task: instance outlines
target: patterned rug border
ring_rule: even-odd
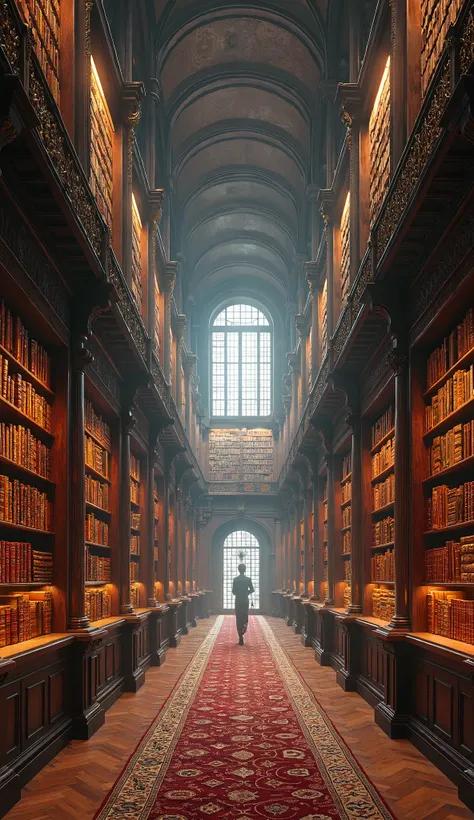
[[[113,809],[113,803],[118,794],[122,794],[124,785],[131,775],[134,767],[139,761],[146,746],[152,738],[158,718],[165,721],[167,715],[172,709],[174,703],[190,681],[186,694],[185,704],[178,704],[173,729],[170,729],[171,737],[159,766],[160,770],[155,778],[147,776],[147,780],[151,785],[146,801],[137,815],[136,810],[126,814],[121,812],[120,817],[129,820],[144,820],[148,815],[165,774],[174,749],[180,737],[182,728],[200,685],[217,638],[224,622],[224,615],[219,615],[215,622],[177,680],[149,726],[143,734],[122,769],[120,773],[95,814],[93,820],[113,820],[116,815],[108,813]]]
[[[316,728],[316,724],[308,724],[305,719],[293,690],[283,673],[282,669],[285,663],[303,691],[305,699],[312,702],[314,710],[323,721],[328,732],[333,735],[336,746],[346,759],[352,773],[356,775],[362,787],[366,789],[379,812],[381,820],[396,820],[396,817],[372,780],[350,749],[346,741],[333,722],[280,642],[264,616],[256,616],[262,629],[267,644],[290,701],[302,730],[323,774],[326,783],[342,815],[346,816],[350,820],[360,820],[360,806],[354,806],[353,813],[349,804],[341,801],[340,784],[335,785],[332,775],[320,750],[326,754],[331,751],[322,744],[319,748],[312,734],[311,728]],[[348,796],[353,797],[353,791],[349,788]],[[371,820],[377,820],[376,815],[370,814]],[[337,774],[340,770],[337,764],[334,768]]]

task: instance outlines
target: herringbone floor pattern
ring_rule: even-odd
[[[145,686],[136,694],[126,694],[107,712],[105,725],[87,742],[74,741],[65,749],[25,787],[22,801],[5,816],[10,820],[90,820],[113,784],[121,769],[211,626],[212,619],[199,623],[182,642],[178,649],[169,651],[165,666],[148,670]],[[279,619],[268,619],[274,632],[358,760],[384,797],[399,820],[474,820],[474,815],[456,798],[456,788],[407,741],[391,741],[374,723],[372,710],[357,694],[345,693],[337,686],[333,670],[319,667],[311,650],[303,648],[299,638]]]

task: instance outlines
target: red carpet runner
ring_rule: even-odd
[[[263,618],[251,618],[245,646],[237,647],[234,619],[220,617],[127,766],[97,817],[101,820],[120,818],[159,820],[182,820],[205,817],[246,820],[257,818],[298,818],[302,820],[325,820],[365,818],[376,820],[393,817],[304,684]]]

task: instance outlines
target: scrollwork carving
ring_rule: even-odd
[[[142,321],[130,292],[112,251],[109,255],[109,280],[114,287],[118,298],[118,306],[126,325],[138,351],[143,359],[146,360],[147,350],[146,332]]]
[[[392,237],[402,220],[403,214],[411,199],[416,186],[421,177],[436,141],[441,133],[440,121],[447,102],[451,94],[451,64],[448,55],[440,71],[439,80],[434,89],[418,128],[411,142],[405,161],[398,174],[393,185],[389,191],[382,210],[379,222],[375,230],[376,234],[376,254],[378,263],[382,257]]]
[[[29,94],[39,120],[38,130],[66,195],[70,199],[71,207],[79,218],[93,248],[99,258],[102,247],[102,239],[105,229],[96,204],[89,189],[78,163],[69,147],[66,135],[62,131],[63,127],[60,123],[53,103],[48,90],[45,89],[43,76],[36,59],[33,54],[30,65]]]
[[[5,0],[0,5],[0,45],[3,49],[12,68],[14,73],[18,73],[20,56],[20,46],[21,38],[17,28],[16,22],[13,15],[10,3]]]

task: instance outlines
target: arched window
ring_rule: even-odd
[[[212,415],[217,417],[256,416],[267,416],[271,414],[272,376],[272,334],[269,321],[262,311],[249,304],[233,304],[219,312],[212,325]]]
[[[234,598],[232,594],[232,581],[238,574],[238,566],[243,562],[246,566],[246,575],[251,578],[255,591],[249,598],[250,605],[259,610],[260,604],[260,546],[257,538],[248,531],[239,530],[230,533],[224,541],[223,550],[223,606],[225,610],[234,608]]]

